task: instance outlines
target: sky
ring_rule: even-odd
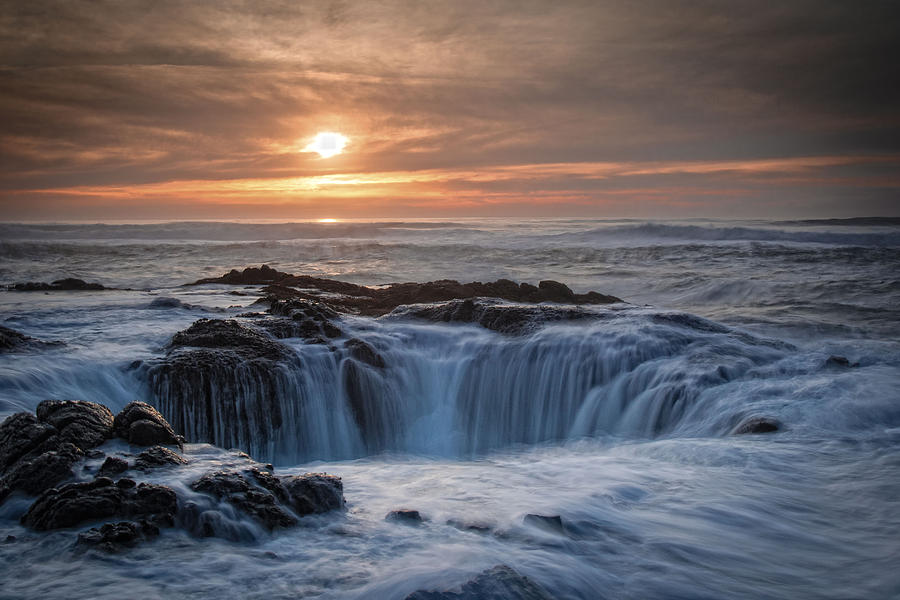
[[[499,216],[584,216],[618,218],[817,218],[900,215],[900,5],[894,1],[787,0],[776,2],[682,0],[472,1],[94,1],[0,0],[0,220],[283,219]],[[344,152],[326,159],[309,148],[318,132],[338,132],[348,139]]]

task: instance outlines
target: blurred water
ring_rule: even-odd
[[[552,326],[521,338],[504,337],[472,326],[419,324],[399,319],[346,319],[344,329],[378,347],[389,367],[371,384],[395,404],[385,407],[374,446],[349,427],[314,444],[317,427],[298,418],[279,446],[252,449],[279,461],[278,473],[325,470],[344,476],[349,512],[306,519],[302,527],[272,536],[237,518],[243,542],[195,538],[173,529],[156,542],[115,557],[73,554],[74,531],[34,534],[16,525],[14,501],[0,507],[0,540],[11,533],[24,541],[0,546],[0,598],[105,598],[127,594],[149,598],[401,598],[415,589],[449,588],[498,563],[507,563],[562,598],[892,598],[900,595],[900,509],[900,228],[896,223],[636,222],[585,220],[494,220],[319,224],[176,223],[133,225],[0,225],[0,284],[76,277],[134,291],[44,294],[0,292],[0,323],[39,338],[65,341],[67,346],[32,354],[0,355],[0,415],[30,409],[47,397],[90,399],[117,409],[133,399],[154,400],[131,361],[159,356],[172,334],[201,317],[237,316],[255,298],[227,295],[228,286],[179,287],[183,283],[254,264],[368,284],[453,278],[461,280],[561,280],[577,291],[597,290],[629,301],[589,326]],[[291,341],[306,367],[301,376],[325,417],[340,409],[342,357]],[[210,468],[235,463],[235,455],[201,444],[188,446],[191,467],[166,475],[185,498],[189,481]],[[751,415],[775,416],[786,428],[776,435],[730,436],[737,421]],[[561,514],[568,528],[559,536],[522,524],[524,513]],[[420,510],[430,519],[419,529],[384,522],[385,512],[404,506]],[[446,525],[448,519],[488,524],[492,531],[484,535]],[[829,354],[845,355],[857,368],[837,369],[824,366]],[[188,306],[160,309],[150,303],[157,297],[176,297]]]

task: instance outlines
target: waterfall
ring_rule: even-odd
[[[285,464],[316,460],[342,459],[384,452],[406,452],[445,456],[469,456],[513,444],[529,444],[607,434],[642,437],[677,434],[680,428],[704,429],[711,434],[724,434],[746,410],[743,406],[732,406],[732,415],[712,414],[714,402],[703,408],[711,391],[748,375],[757,368],[783,359],[789,349],[697,318],[634,310],[591,323],[551,325],[527,336],[505,336],[470,325],[438,325],[392,320],[347,319],[343,327],[377,352],[379,364],[366,364],[346,347],[292,343],[297,360],[287,362],[226,364],[185,379],[151,373],[151,389],[157,406],[188,439],[243,449],[257,458]]]

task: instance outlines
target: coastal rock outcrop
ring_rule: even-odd
[[[47,490],[38,498],[21,519],[22,524],[39,531],[71,527],[84,522],[103,519],[144,518],[159,524],[172,525],[177,508],[176,494],[170,487],[146,483],[137,484],[131,479],[122,479],[114,483],[110,478],[100,477],[90,482],[69,484]]]
[[[148,470],[165,467],[183,465],[188,463],[188,460],[169,449],[158,445],[147,449],[138,454],[135,460],[134,468],[140,470]]]
[[[264,265],[258,268],[252,267],[241,271],[233,270],[222,277],[201,279],[189,285],[214,283],[240,285],[266,285],[263,291],[268,294],[267,300],[271,302],[293,298],[323,300],[336,309],[368,316],[381,316],[402,305],[441,302],[482,297],[529,303],[551,302],[570,304],[608,304],[621,302],[620,298],[591,291],[585,294],[576,294],[564,284],[550,280],[541,281],[537,286],[527,283],[518,283],[505,279],[485,283],[479,282],[462,283],[455,280],[440,280],[422,283],[396,283],[379,287],[367,287],[334,280],[284,273]]]
[[[408,595],[405,600],[552,600],[551,596],[541,587],[533,581],[505,565],[497,565],[491,569],[484,571],[473,579],[462,585],[459,592],[449,591],[429,591],[421,590]]]
[[[192,489],[225,501],[254,519],[269,530],[297,525],[297,517],[339,509],[344,505],[342,480],[338,477],[321,473],[310,473],[299,476],[276,476],[267,471],[252,469],[246,472],[219,471],[205,475],[191,485]]]
[[[769,417],[750,417],[739,424],[732,430],[732,434],[736,435],[751,434],[770,433],[779,431],[781,427],[780,423],[776,420]]]
[[[183,448],[183,439],[177,435],[172,427],[159,411],[145,402],[135,401],[128,404],[114,419],[114,431],[116,436],[125,440],[131,444],[140,446],[171,445]]]
[[[44,341],[31,337],[9,328],[0,325],[0,354],[5,353],[20,352],[64,345],[62,342],[54,341]]]
[[[123,521],[112,523],[107,523],[98,528],[92,528],[79,534],[77,544],[84,547],[93,547],[108,553],[120,552],[135,545],[141,541],[152,539],[160,535],[160,529],[156,524],[146,519],[136,521]]]
[[[8,286],[9,290],[24,292],[41,291],[45,292],[56,291],[96,291],[109,289],[98,283],[91,283],[75,278],[65,278],[51,283],[39,282],[32,282],[18,283]]]
[[[39,403],[35,414],[27,413],[17,413],[7,418],[0,426],[0,502],[13,491],[18,490],[30,495],[36,495],[71,477],[73,465],[82,459],[86,451],[99,445],[112,436],[113,414],[105,407],[95,403],[80,401],[50,401]]]
[[[555,322],[574,321],[603,318],[601,314],[583,308],[536,304],[530,305],[512,304],[490,299],[466,299],[437,304],[405,306],[392,311],[387,318],[414,318],[437,322],[473,323],[497,332],[507,334],[523,334],[534,330],[548,323]]]
[[[173,337],[165,357],[149,366],[147,373],[151,388],[157,399],[155,404],[176,429],[193,442],[209,442],[221,447],[237,447],[259,456],[265,455],[269,442],[275,437],[283,422],[281,398],[283,390],[297,384],[290,379],[295,375],[297,356],[290,348],[263,332],[234,320],[201,319]]]

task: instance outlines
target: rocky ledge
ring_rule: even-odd
[[[63,342],[53,341],[45,341],[36,339],[4,326],[0,326],[0,353],[24,352],[52,347],[62,346]]]
[[[7,289],[11,291],[28,292],[78,291],[97,291],[111,289],[97,283],[86,282],[80,279],[72,278],[66,278],[49,283],[43,282],[33,282],[17,283],[7,286]]]
[[[292,299],[327,300],[328,304],[344,312],[351,312],[367,316],[381,316],[402,305],[441,302],[482,297],[529,303],[552,302],[570,304],[609,304],[623,302],[618,298],[592,291],[585,294],[576,294],[564,284],[550,280],[540,281],[537,286],[527,283],[518,284],[507,279],[484,283],[480,282],[463,283],[453,280],[441,280],[423,283],[397,283],[376,287],[369,287],[333,280],[302,275],[295,275],[278,271],[266,265],[257,268],[253,267],[240,271],[234,270],[220,277],[202,279],[188,285],[215,284],[246,285],[266,285],[265,291],[271,299]]]
[[[552,598],[544,589],[528,578],[520,574],[510,567],[505,565],[498,565],[484,572],[461,586],[460,591],[417,591],[407,596],[405,600],[551,600]]]
[[[230,528],[218,526],[223,520],[220,503],[226,503],[267,530],[297,525],[303,516],[340,509],[344,506],[342,479],[322,472],[280,477],[254,463],[248,456],[242,455],[251,466],[240,470],[210,472],[191,482],[191,471],[182,471],[193,494],[181,499],[171,486],[120,476],[131,470],[144,477],[181,468],[190,462],[178,453],[184,441],[154,407],[142,402],[132,402],[115,417],[105,406],[90,402],[48,400],[39,404],[35,414],[25,412],[13,414],[0,424],[0,505],[13,493],[37,497],[20,519],[22,524],[38,532],[89,525],[102,521],[110,521],[80,533],[77,546],[115,552],[157,536],[161,527],[180,527],[201,536],[230,537]],[[119,456],[105,456],[105,443],[117,437],[133,445],[151,446],[138,454],[132,463]],[[85,461],[106,458],[93,480],[84,480],[84,474],[94,470]]]

